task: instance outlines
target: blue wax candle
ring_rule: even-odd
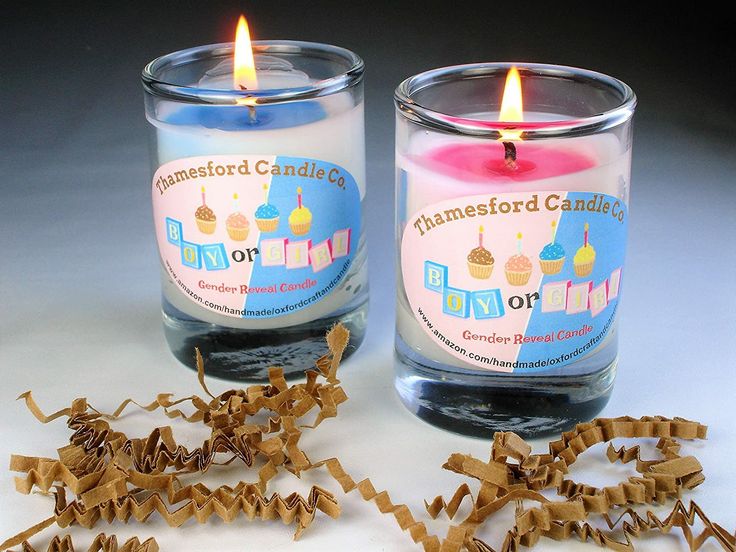
[[[226,131],[245,131],[276,130],[300,126],[318,121],[326,117],[325,109],[316,101],[302,102],[287,104],[261,105],[252,107],[238,105],[229,106],[213,105],[188,105],[179,108],[164,119],[166,123],[174,125],[199,126],[210,129],[216,129]]]

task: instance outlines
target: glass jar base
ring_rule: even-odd
[[[367,318],[368,300],[354,308],[339,315],[318,319],[307,323],[289,327],[264,330],[231,328],[177,315],[178,311],[169,305],[164,304],[163,317],[165,336],[173,355],[188,368],[196,369],[194,348],[199,347],[205,363],[206,375],[230,380],[267,381],[269,367],[282,366],[286,379],[294,379],[304,375],[305,370],[314,368],[314,361],[328,352],[324,334],[337,323],[345,325],[350,332],[350,340],[343,359],[355,352],[364,339]]]
[[[490,439],[495,431],[512,431],[527,439],[566,431],[579,422],[589,421],[605,406],[611,395],[617,364],[614,346],[612,361],[610,355],[600,355],[606,360],[599,370],[583,375],[561,376],[522,375],[462,373],[442,370],[424,365],[406,354],[407,346],[397,337],[395,386],[401,400],[408,409],[422,420],[441,428],[458,433]]]

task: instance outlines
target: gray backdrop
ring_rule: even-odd
[[[372,315],[367,347],[389,347],[393,313],[392,197],[393,193],[393,89],[400,80],[416,72],[447,64],[493,60],[535,61],[580,66],[611,74],[631,84],[640,99],[636,118],[631,229],[622,336],[623,369],[653,382],[672,369],[696,370],[708,378],[733,383],[734,344],[734,191],[736,110],[729,76],[733,65],[732,20],[707,8],[689,13],[660,12],[647,7],[619,11],[613,4],[594,12],[590,4],[547,3],[547,8],[524,2],[365,3],[260,1],[247,3],[117,3],[114,10],[99,4],[58,5],[41,11],[14,2],[3,17],[2,108],[0,207],[2,258],[0,265],[0,344],[39,327],[78,327],[78,345],[97,345],[88,329],[103,323],[120,330],[121,339],[139,341],[141,348],[159,346],[163,336],[143,329],[135,320],[158,317],[158,266],[151,223],[147,137],[139,75],[146,61],[171,51],[204,43],[230,40],[237,14],[246,11],[255,38],[287,38],[331,42],[357,51],[366,61],[370,259],[372,286]],[[705,386],[702,391],[720,397],[724,388]],[[688,393],[684,386],[671,384],[673,393]]]

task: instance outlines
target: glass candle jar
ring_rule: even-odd
[[[520,64],[516,75],[510,63],[480,63],[432,70],[407,79],[396,89],[396,225],[399,269],[396,338],[396,389],[407,408],[426,421],[457,432],[486,436],[497,430],[511,430],[527,436],[564,430],[579,421],[590,419],[608,402],[617,367],[618,313],[626,243],[633,116],[636,100],[631,88],[616,79],[590,71],[550,65]]]
[[[362,60],[350,51],[330,45],[287,41],[253,42],[257,84],[236,89],[233,79],[233,44],[215,44],[176,52],[151,61],[143,71],[146,117],[151,124],[152,194],[156,237],[160,251],[164,330],[170,349],[186,366],[192,366],[195,346],[203,353],[207,373],[230,379],[266,379],[269,366],[282,365],[288,377],[301,375],[325,349],[324,334],[334,323],[343,322],[351,331],[351,353],[361,343],[365,331],[368,292],[363,210],[365,171]]]

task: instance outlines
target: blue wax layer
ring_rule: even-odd
[[[297,102],[292,104],[264,105],[255,107],[255,118],[251,118],[251,110],[245,106],[197,105],[186,105],[181,107],[164,119],[164,122],[175,125],[200,126],[207,128],[229,131],[252,130],[272,130],[299,126],[315,122],[326,117],[325,111],[318,102]]]

